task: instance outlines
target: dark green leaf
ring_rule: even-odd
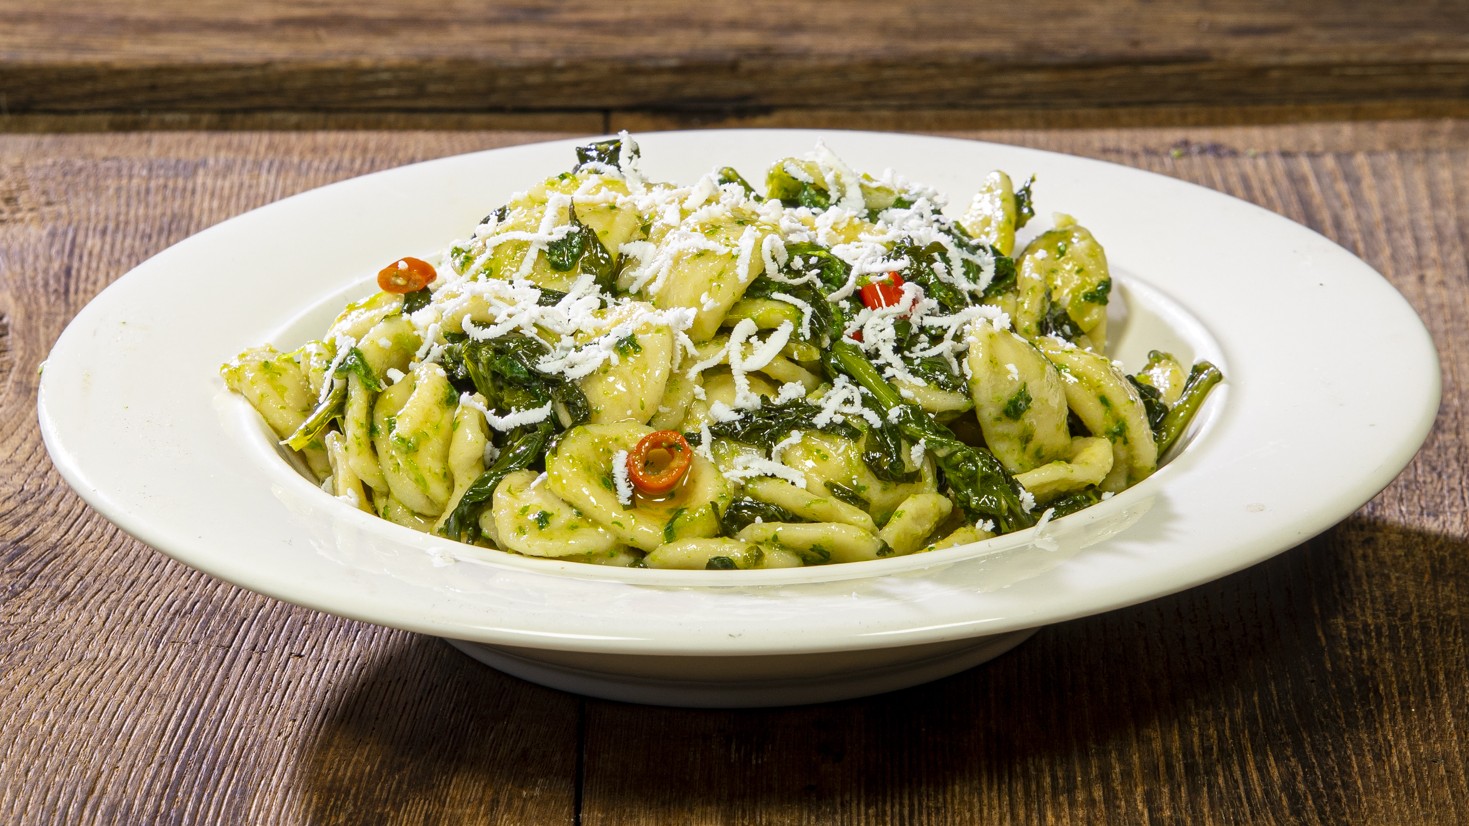
[[[574,168],[577,172],[584,166],[590,164],[600,164],[619,168],[622,162],[621,156],[622,142],[621,138],[612,138],[578,147],[575,151],[577,159],[577,164]]]
[[[557,304],[566,297],[567,293],[543,287],[540,291],[537,301],[538,306],[553,306]]]
[[[503,205],[479,221],[481,225],[493,222],[497,223],[502,223],[509,217],[509,209],[508,205]]]
[[[763,275],[754,280],[743,295],[748,298],[765,298],[780,301],[774,294],[783,294],[804,302],[812,309],[810,336],[805,335],[801,329],[796,330],[799,339],[823,347],[835,336],[840,336],[840,328],[833,333],[835,322],[834,307],[820,290],[809,284],[785,284]]]
[[[806,521],[783,507],[746,497],[740,497],[733,500],[728,507],[718,514],[721,534],[725,536],[734,537],[741,530],[758,520],[764,522],[799,522]]]
[[[937,302],[948,313],[955,313],[970,306],[973,302],[968,294],[939,276],[934,263],[943,263],[947,268],[946,251],[943,245],[936,241],[921,247],[915,245],[911,239],[903,239],[895,245],[892,253],[893,257],[906,257],[910,263],[900,271],[904,280],[919,285],[927,297]]]
[[[552,269],[559,272],[566,272],[577,266],[586,250],[586,237],[581,230],[581,224],[576,220],[574,208],[570,210],[571,220],[568,231],[563,235],[547,244],[545,254],[548,262]]]
[[[1108,303],[1112,284],[1110,278],[1099,283],[1093,288],[1081,294],[1080,299],[1087,302],[1104,305]]]
[[[339,377],[345,377],[350,374],[357,376],[367,390],[374,392],[380,392],[384,389],[381,381],[367,362],[364,354],[357,347],[352,347],[336,368],[333,375]]]
[[[663,530],[663,539],[665,543],[672,542],[676,537],[677,522],[687,509],[683,507],[679,507],[673,511],[669,519],[665,524]]]
[[[870,500],[863,496],[851,487],[837,482],[828,481],[824,483],[832,497],[865,511],[869,511],[871,506]]]
[[[741,411],[740,417],[731,421],[714,423],[709,427],[710,435],[764,448],[768,450],[795,431],[817,430],[854,439],[860,435],[857,430],[844,422],[832,422],[818,429],[813,421],[822,410],[802,398],[780,403],[767,402],[758,409],[751,411]]]
[[[1014,259],[1000,254],[991,248],[994,257],[995,265],[994,275],[982,294],[984,299],[992,299],[1004,294],[1014,288],[1017,282],[1017,271]]]
[[[815,270],[822,287],[828,293],[834,292],[846,284],[851,270],[851,265],[835,255],[827,248],[818,244],[809,242],[787,243],[788,259],[783,271],[792,277],[802,277]]]
[[[855,345],[838,341],[827,354],[826,365],[830,372],[849,376],[871,394],[885,421],[893,421],[905,439],[915,443],[922,440],[943,474],[944,483],[969,520],[993,519],[1004,533],[1034,524],[1034,517],[1021,502],[1021,487],[988,450],[964,443],[949,429],[936,421],[917,406],[907,402]]]
[[[635,333],[631,333],[615,343],[613,349],[620,356],[625,358],[642,352],[642,348]]]
[[[1023,228],[1035,214],[1033,199],[1033,186],[1035,182],[1035,177],[1033,174],[1024,185],[1015,190],[1016,224],[1016,229]]]
[[[1140,395],[1145,408],[1149,425],[1156,436],[1168,411],[1168,406],[1163,400],[1160,392],[1150,385],[1142,383],[1134,376],[1129,375],[1127,378]]]
[[[908,470],[905,458],[907,452],[898,426],[884,415],[884,411],[870,396],[864,395],[863,403],[877,414],[881,422],[880,426],[874,426],[864,418],[855,420],[865,435],[865,441],[862,456],[863,462],[877,478],[887,482],[902,483],[913,481],[919,475],[917,470]]]
[[[1054,501],[1049,506],[1053,512],[1052,519],[1059,518],[1082,510],[1101,501],[1101,492],[1094,487],[1087,488]]]
[[[1075,322],[1062,304],[1057,302],[1050,302],[1047,310],[1039,322],[1040,331],[1042,335],[1055,336],[1073,342],[1084,333]]]
[[[947,361],[943,358],[938,356],[932,356],[918,359],[909,366],[910,372],[928,384],[952,393],[967,393],[968,388],[963,378],[954,372]]]
[[[617,270],[617,261],[604,246],[594,228],[579,221],[574,202],[568,208],[568,230],[566,234],[547,244],[545,255],[552,269],[561,272],[569,271],[579,265],[581,272],[593,275],[599,285],[605,290],[610,290]]]
[[[1018,421],[1031,407],[1033,400],[1028,390],[1028,385],[1023,385],[1008,399],[1002,412],[1005,417],[1012,421]]]
[[[441,361],[451,381],[459,385],[467,378],[472,387],[483,396],[492,408],[504,410],[540,407],[549,401],[555,401],[564,408],[573,424],[581,423],[590,416],[590,406],[579,386],[557,374],[542,372],[536,365],[550,353],[548,346],[538,339],[520,333],[482,341],[455,336],[441,356]]]
[[[432,295],[429,288],[425,287],[405,294],[402,312],[405,314],[411,314],[428,305],[432,299]]]
[[[526,468],[542,457],[553,432],[553,425],[548,420],[534,425],[517,428],[511,432],[498,457],[465,491],[441,529],[441,534],[456,540],[471,541],[479,535],[478,519],[481,513],[490,503],[494,490],[503,479],[512,472]]]

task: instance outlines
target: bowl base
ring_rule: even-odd
[[[1033,635],[1037,629],[1024,630],[956,641],[887,649],[806,654],[714,657],[698,656],[612,655],[523,649],[451,639],[446,640],[460,651],[497,670],[534,683],[596,698],[649,705],[696,708],[747,708],[801,705],[857,698],[914,686],[958,673],[1006,653]]]

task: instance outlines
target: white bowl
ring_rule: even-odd
[[[874,133],[736,130],[638,135],[650,178],[688,181],[716,166],[734,165],[751,178],[780,156],[804,154],[822,140],[856,169],[896,170],[944,192],[961,208],[990,168],[1037,178],[1038,206],[1075,215],[1106,247],[1118,285],[1112,307],[1116,357],[1133,367],[1153,348],[1214,361],[1227,376],[1167,466],[1131,490],[1047,526],[932,554],[786,571],[666,571],[609,568],[516,557],[416,533],[347,507],[292,470],[249,405],[223,388],[217,365],[265,340],[289,348],[320,334],[345,301],[365,293],[380,262],[441,249],[518,190],[572,165],[574,140],[441,159],[341,182],[239,216],[169,248],[111,285],[70,323],[46,362],[38,401],[43,434],[59,471],[87,502],[137,538],[200,570],[264,594],[339,615],[443,637],[492,666],[537,682],[607,698],[672,705],[747,706],[816,702],[894,689],[954,673],[1010,649],[1043,625],[1145,601],[1226,575],[1301,543],[1350,514],[1393,479],[1425,439],[1440,400],[1437,356],[1422,324],[1400,295],[1362,261],[1311,231],[1244,202],[1168,178],[1086,159],[968,141]]]

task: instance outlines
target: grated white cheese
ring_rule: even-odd
[[[694,447],[694,452],[698,455],[713,463],[714,460],[711,449],[713,439],[709,424],[706,422],[702,422],[699,427],[700,443]]]
[[[910,464],[916,467],[922,467],[926,454],[926,439],[921,439],[913,445],[910,450],[909,455]]]
[[[866,207],[860,184],[860,176],[831,151],[823,142],[819,142],[815,151],[815,159],[833,196],[836,207],[854,212],[863,212]]]
[[[321,404],[335,388],[336,382],[342,380],[336,377],[336,373],[350,353],[351,349],[356,346],[356,340],[342,333],[334,339],[335,352],[324,374],[329,380],[324,380],[318,395],[317,404]]]
[[[813,426],[818,429],[825,427],[841,416],[857,415],[862,417],[875,427],[881,427],[883,423],[879,415],[862,403],[861,389],[842,374],[836,378],[824,395],[816,401],[822,410],[812,419]]]
[[[789,382],[784,384],[780,387],[774,400],[778,404],[786,403],[806,397],[806,389],[800,382]]]
[[[1034,495],[1029,491],[1022,487],[1020,494],[1020,502],[1023,508],[1028,512],[1033,511],[1037,505]]]
[[[726,423],[735,421],[741,418],[740,412],[732,408],[723,401],[716,401],[709,407],[708,414],[709,418],[716,423]]]
[[[521,426],[542,422],[551,415],[553,407],[549,401],[542,407],[513,410],[502,416],[488,409],[481,398],[473,394],[465,393],[460,396],[460,404],[481,413],[490,427],[501,432],[507,432]]]
[[[633,502],[633,487],[629,478],[627,463],[629,453],[625,450],[618,450],[613,454],[611,462],[611,472],[618,500],[625,507],[631,506]]]
[[[795,430],[785,438],[773,445],[771,451],[771,460],[777,462],[781,462],[782,456],[785,450],[800,443],[803,437],[803,432],[799,430]]]
[[[1049,535],[1046,531],[1054,514],[1054,508],[1048,508],[1042,513],[1035,526],[1035,531],[1033,542],[1036,547],[1052,552],[1060,550],[1060,544],[1054,536]]]
[[[743,354],[743,344],[747,339],[741,339],[737,346],[735,336],[731,333],[729,361],[731,369],[746,372],[756,372],[765,368],[775,357],[779,355],[791,339],[794,329],[791,321],[783,321],[768,337],[747,355]]]
[[[735,456],[723,473],[726,478],[733,482],[741,482],[750,478],[768,476],[782,479],[802,489],[807,488],[805,475],[795,469],[763,457],[746,453],[742,453]]]
[[[812,335],[811,325],[814,309],[810,303],[788,294],[781,292],[771,292],[770,297],[790,304],[800,310],[802,314],[801,325],[801,336],[809,339]]]

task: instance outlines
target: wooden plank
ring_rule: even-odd
[[[0,114],[0,133],[47,133],[171,131],[401,131],[405,130],[454,131],[550,132],[578,135],[598,135],[606,131],[607,118],[601,113],[548,111],[471,113],[467,112],[434,112],[430,113],[277,111],[251,112],[97,112],[22,114]]]
[[[993,106],[1058,107],[1144,103],[1333,101],[1412,98],[1463,99],[1469,92],[1469,7],[1421,0],[1395,4],[1389,12],[1370,4],[1322,0],[1287,4],[1250,0],[1161,4],[1140,0],[1100,3],[1060,0],[1001,6],[940,0],[895,3],[878,0],[754,0],[737,4],[679,4],[656,0],[601,4],[580,0],[480,4],[468,0],[385,2],[267,0],[250,4],[169,0],[105,5],[0,0],[0,83],[5,111],[169,110],[200,111],[277,109],[494,111],[499,109],[688,110],[890,105],[981,109]]]

